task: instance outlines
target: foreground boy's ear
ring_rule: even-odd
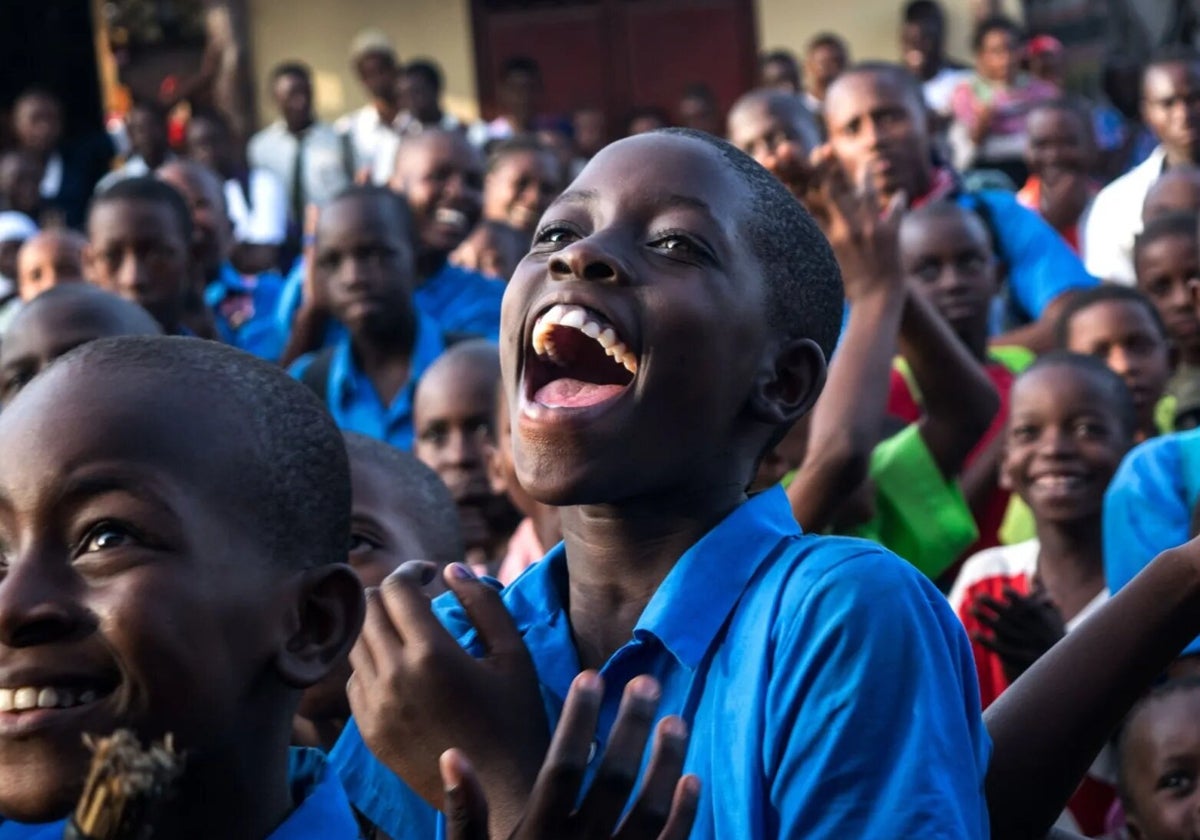
[[[824,355],[818,345],[809,338],[789,340],[774,348],[774,352],[766,355],[750,399],[750,405],[756,420],[775,427],[793,423],[812,408],[825,382],[827,371]]]
[[[288,638],[276,658],[276,667],[283,681],[297,688],[305,688],[320,681],[346,656],[358,637],[365,613],[365,604],[362,584],[351,568],[344,564],[331,564],[306,570],[295,584],[299,592],[293,601]]]

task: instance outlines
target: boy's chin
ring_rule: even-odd
[[[35,762],[26,764],[13,764],[0,771],[0,823],[7,820],[28,824],[38,824],[58,821],[72,815],[81,794],[89,765],[87,754],[83,753],[76,762],[60,756],[50,763]]]

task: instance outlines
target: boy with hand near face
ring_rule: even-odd
[[[506,294],[501,359],[513,420],[513,456],[521,483],[538,501],[561,506],[565,542],[500,595],[457,565],[446,573],[465,613],[447,598],[432,613],[413,584],[399,581],[370,606],[368,628],[355,651],[350,696],[356,719],[333,752],[353,800],[377,824],[395,836],[442,795],[436,759],[447,746],[461,746],[475,760],[499,825],[514,826],[544,752],[548,729],[579,670],[598,668],[608,679],[653,671],[660,687],[638,685],[634,695],[680,717],[693,734],[684,769],[704,777],[694,837],[984,837],[987,821],[981,785],[990,746],[981,724],[967,640],[939,592],[906,563],[867,542],[801,535],[782,489],[745,497],[759,460],[816,399],[840,325],[842,290],[834,257],[811,219],[768,172],[728,144],[695,132],[667,131],[622,140],[601,152],[548,211]],[[600,698],[599,745],[618,741],[605,724],[619,707],[615,691]],[[592,761],[583,772],[601,791],[614,777]]]

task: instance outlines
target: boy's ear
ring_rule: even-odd
[[[87,282],[98,285],[98,279],[93,268],[96,256],[95,251],[90,242],[86,242],[83,246],[81,259],[82,263],[83,276]]]
[[[825,383],[827,371],[824,355],[816,343],[810,339],[804,338],[782,342],[766,355],[750,399],[750,406],[755,419],[774,428],[793,423],[810,410]]]
[[[290,607],[289,634],[276,656],[276,668],[284,682],[296,688],[306,688],[320,681],[348,654],[358,637],[365,613],[365,602],[362,584],[352,569],[346,564],[336,563],[305,570],[295,584],[297,591]]]
[[[505,474],[503,458],[503,454],[499,445],[493,445],[487,448],[487,471],[491,492],[498,496],[507,494],[508,490]]]

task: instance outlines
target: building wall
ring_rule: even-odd
[[[459,116],[474,117],[477,112],[469,0],[246,0],[249,14],[253,63],[258,82],[260,119],[272,119],[274,110],[265,90],[265,78],[271,67],[280,61],[300,56],[314,68],[318,112],[328,119],[360,106],[365,99],[348,63],[348,48],[355,35],[366,26],[378,27],[391,37],[402,59],[424,56],[434,57],[445,70],[447,107]],[[849,39],[854,57],[896,59],[899,8],[904,0],[755,0],[760,49],[784,47],[800,52],[807,40],[820,31],[832,30]],[[943,0],[951,14],[950,39],[951,53],[966,61],[970,0]],[[1018,0],[1008,0],[1005,5],[1016,8]]]
[[[328,120],[365,103],[365,96],[349,64],[348,53],[353,38],[366,26],[378,28],[390,37],[402,59],[426,56],[437,60],[446,75],[446,108],[461,116],[472,117],[476,114],[474,66],[468,0],[246,0],[249,14],[252,59],[258,87],[260,120],[268,121],[274,117],[273,106],[266,89],[266,76],[277,62],[300,57],[314,68],[317,111]]]

